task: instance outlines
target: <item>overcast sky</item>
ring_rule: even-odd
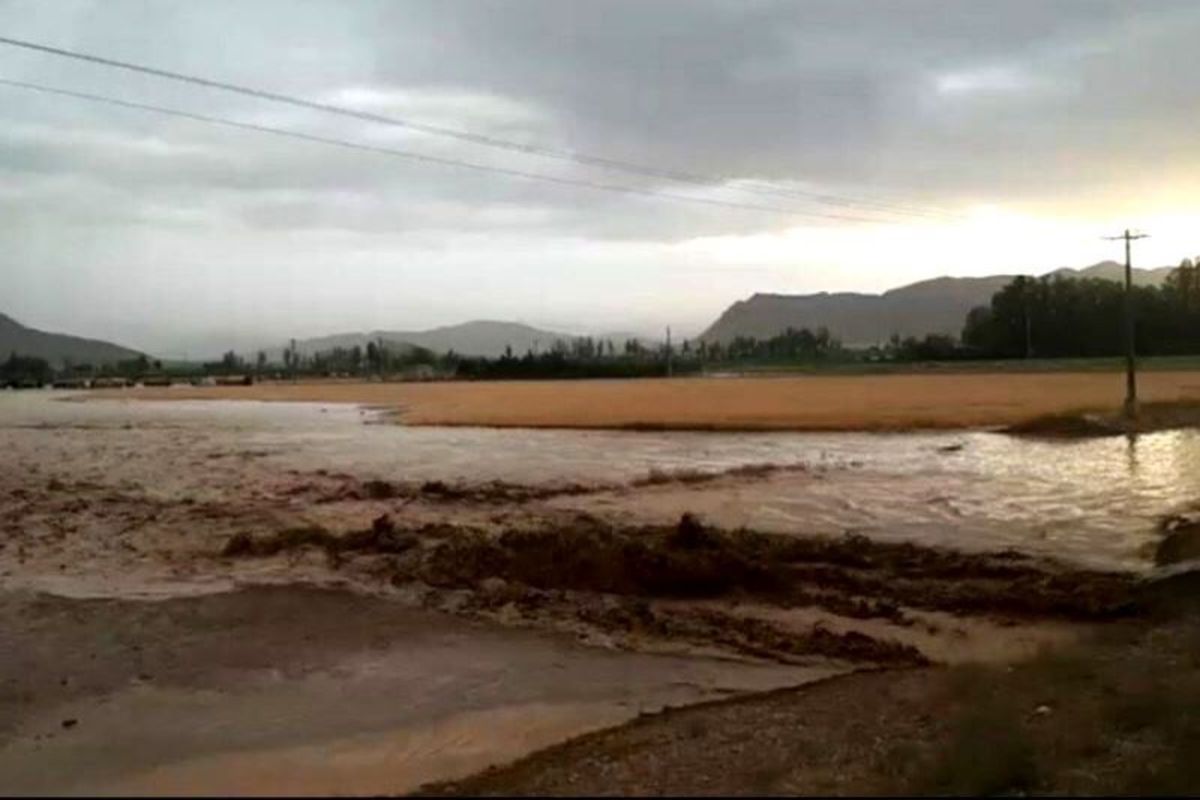
[[[612,1],[175,2],[0,0],[0,34],[487,136],[714,178],[702,186],[507,151],[0,46],[0,76],[374,145],[558,177],[776,209],[738,209],[553,184],[332,147],[0,87],[0,311],[36,327],[110,338],[157,353],[178,354],[352,330],[421,328],[479,318],[511,319],[571,331],[699,331],[730,303],[755,292],[878,291],[930,276],[1044,270],[1120,256],[1117,245],[1098,238],[1137,225],[1154,235],[1137,245],[1140,264],[1159,267],[1200,251],[1200,3],[1193,1],[800,2]],[[813,193],[854,199],[851,207],[806,199]],[[820,213],[866,217],[866,222],[823,218]]]

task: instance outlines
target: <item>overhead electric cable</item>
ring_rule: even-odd
[[[269,91],[18,39],[0,36],[1,44],[219,90],[231,92],[302,108],[354,118],[375,123],[406,128],[428,134],[452,138],[478,145],[530,155],[574,162],[584,165],[691,184],[723,187],[733,179],[649,166],[537,144],[516,142],[485,134],[423,123],[335,105]],[[922,217],[956,218],[949,211],[906,204],[794,189],[782,189],[754,180],[748,185],[729,187],[736,191],[819,202],[858,210]]]
[[[852,222],[879,223],[877,219],[847,215],[794,209],[669,193],[651,189],[562,177],[465,161],[313,134],[197,113],[84,92],[0,78],[0,85],[47,94],[62,96],[232,128],[263,133],[316,143],[429,163],[564,185],[722,207],[758,211],[787,216],[803,216]]]

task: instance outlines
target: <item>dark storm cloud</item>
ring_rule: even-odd
[[[391,10],[392,28],[435,33],[439,59],[408,59],[404,47],[380,50],[380,79],[480,86],[554,108],[576,146],[621,157],[739,176],[843,182],[874,180],[911,192],[930,179],[950,190],[985,191],[988,179],[1026,163],[1033,178],[1045,166],[1038,162],[1064,148],[1082,148],[1099,158],[1141,157],[1162,137],[1177,137],[1195,120],[1200,91],[1194,68],[1200,7],[1193,3],[1037,2],[984,3],[947,2],[726,3],[550,2],[522,5],[523,14],[502,1],[469,4],[431,3],[418,15],[410,5]],[[958,167],[993,158],[992,174]],[[987,73],[1009,75],[1007,83],[986,83]]]
[[[802,181],[860,197],[883,188],[908,202],[940,203],[959,195],[996,201],[1007,191],[1024,197],[1047,177],[1088,184],[1100,163],[1117,170],[1139,166],[1146,157],[1187,146],[1200,98],[1194,67],[1200,7],[1193,3],[1038,2],[667,2],[475,1],[194,4],[116,2],[39,4],[34,18],[16,19],[23,3],[0,5],[14,17],[5,28],[44,41],[323,99],[377,99],[372,109],[429,121],[431,98],[452,98],[431,110],[444,124],[657,166],[726,177]],[[31,108],[51,124],[212,144],[192,152],[163,148],[137,157],[112,141],[74,144],[39,139],[13,143],[0,165],[13,169],[107,170],[115,160],[134,159],[123,178],[245,189],[363,189],[406,192],[416,202],[441,202],[449,192],[467,203],[513,202],[594,210],[597,229],[622,234],[621,199],[435,167],[380,163],[380,157],[334,152],[248,133],[197,130],[196,125],[58,99],[26,99],[5,88],[7,118],[21,120]],[[179,106],[360,138],[366,126],[231,96],[11,50],[0,50],[5,73]],[[645,179],[478,148],[449,140],[400,135],[398,145],[482,162],[644,186]],[[653,235],[641,221],[631,229]]]
[[[458,129],[732,181],[770,180],[795,189],[955,209],[974,202],[1066,212],[1135,181],[1152,191],[1200,168],[1195,139],[1200,103],[1196,42],[1200,42],[1200,3],[1126,0],[723,2],[704,0],[427,0],[204,2],[0,0],[0,31],[11,36]],[[699,237],[777,231],[790,225],[839,223],[573,188],[326,147],[0,87],[0,265],[36,316],[64,307],[57,278],[79,263],[115,264],[154,287],[157,265],[171,259],[179,275],[212,253],[236,263],[303,263],[319,238],[322,260],[363,258],[420,265],[420,253],[475,249],[458,264],[447,257],[438,269],[460,271],[465,286],[491,248],[480,237],[501,236],[516,259],[554,258],[543,243],[569,239],[569,249],[644,275],[646,266],[621,249],[627,242],[655,246]],[[687,196],[833,213],[872,213],[714,186],[699,187],[530,156],[288,107],[0,46],[0,76],[475,163]],[[565,266],[528,290],[568,293],[581,279]],[[624,291],[615,272],[604,291]],[[320,284],[315,272],[290,281]],[[464,305],[459,318],[486,312]],[[414,265],[403,280],[420,280]]]

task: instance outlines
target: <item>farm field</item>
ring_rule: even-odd
[[[891,431],[1011,426],[1050,415],[1116,411],[1124,394],[1124,375],[1118,372],[1066,372],[834,375],[616,380],[392,383],[357,381],[264,382],[252,386],[150,387],[122,391],[121,397],[140,399],[222,399],[359,404],[390,409],[396,421],[411,425],[553,428],[602,428],[668,430],[730,430]],[[1140,376],[1140,397],[1145,403],[1200,404],[1200,372],[1185,370],[1152,370]],[[92,396],[113,396],[109,391]]]

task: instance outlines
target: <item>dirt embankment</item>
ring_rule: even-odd
[[[668,711],[547,749],[506,767],[491,769],[464,781],[425,787],[422,793],[439,795],[839,795],[1191,795],[1200,780],[1200,715],[1200,621],[1194,606],[1189,616],[1116,626],[1094,640],[1016,665],[873,671],[837,677],[809,686]]]
[[[153,387],[114,393],[98,391],[91,396],[151,399],[237,399],[361,404],[392,410],[403,424],[554,428],[616,428],[651,430],[872,430],[938,429],[1018,425],[1043,416],[1113,411],[1123,398],[1123,377],[1117,373],[1060,373],[829,375],[764,378],[711,378],[573,381],[403,383],[350,382],[266,383],[248,387]],[[1154,371],[1140,377],[1144,401],[1200,404],[1200,378],[1192,371]]]
[[[572,481],[528,484],[497,480],[475,483],[439,480],[414,481],[362,480],[350,475],[319,470],[308,480],[301,480],[283,489],[286,495],[306,497],[316,504],[380,500],[424,501],[432,503],[476,505],[520,505],[553,498],[585,495],[674,484],[690,486],[727,479],[758,479],[781,473],[807,472],[813,468],[803,463],[751,463],[718,470],[689,468],[675,469],[652,469],[642,476],[627,482],[576,482]]]
[[[1117,411],[1057,413],[1032,418],[1005,428],[1005,432],[1018,435],[1053,438],[1086,438],[1108,436],[1133,435],[1171,429],[1200,427],[1200,403],[1191,401],[1142,403],[1132,419]]]
[[[265,558],[306,550],[323,553],[331,568],[405,588],[422,587],[425,604],[511,622],[597,632],[622,642],[684,643],[781,661],[820,657],[869,664],[921,664],[930,660],[916,645],[900,641],[895,631],[911,627],[935,628],[922,614],[996,617],[1024,621],[1112,619],[1128,612],[1128,576],[1073,570],[1011,552],[971,555],[908,544],[885,544],[854,536],[832,539],[710,529],[688,514],[674,527],[622,526],[584,515],[562,520],[488,529],[448,523],[400,526],[385,514],[366,529],[336,534],[319,527],[301,527],[259,537],[243,533],[229,539],[220,555],[226,559]],[[811,610],[844,620],[880,623],[869,634],[851,624],[838,630],[822,622],[787,625],[772,611]]]

